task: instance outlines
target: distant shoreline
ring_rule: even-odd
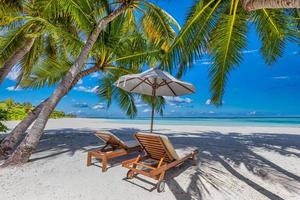
[[[176,125],[189,126],[195,126],[218,127],[283,127],[300,128],[300,117],[165,117],[163,118],[159,117],[155,119],[154,125],[161,125],[172,126]],[[130,125],[136,124],[148,126],[150,123],[150,118],[137,118],[133,119],[123,118],[110,118],[82,117],[78,117],[74,119],[80,119],[89,121],[94,120],[104,121],[113,124],[121,124]],[[58,119],[54,119],[57,121],[62,120],[68,120],[68,118],[62,118]],[[13,123],[17,123],[17,121],[6,121],[10,124]]]
[[[157,116],[159,117],[154,117],[159,120],[168,119],[177,119],[181,118],[186,119],[223,119],[238,119],[243,118],[247,119],[266,118],[300,118],[300,116],[205,116],[189,117],[185,116],[181,117],[182,116],[174,117],[161,117]],[[104,117],[82,116],[78,116],[75,118],[79,118],[96,119],[123,119],[134,120],[138,120],[142,119],[142,120],[146,119],[150,119],[150,117],[139,117],[131,119],[127,117]]]

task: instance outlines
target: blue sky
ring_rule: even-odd
[[[252,26],[248,34],[248,46],[243,50],[244,56],[243,62],[231,73],[226,89],[223,106],[217,107],[209,104],[210,95],[209,88],[208,70],[211,63],[208,56],[198,60],[193,67],[182,79],[194,84],[196,88],[196,94],[180,97],[168,99],[165,111],[165,116],[218,116],[229,115],[258,116],[300,116],[300,49],[298,45],[290,43],[287,44],[284,55],[276,63],[271,66],[267,66],[264,62],[259,52],[260,44],[259,39]],[[124,115],[115,103],[108,111],[94,92],[101,74],[95,73],[90,76],[83,79],[61,102],[58,106],[58,109],[70,113],[74,113],[79,116],[102,117],[123,117]],[[0,100],[11,98],[18,102],[29,102],[36,104],[49,96],[54,88],[47,88],[36,90],[22,90],[14,89],[16,73],[14,71],[0,87]],[[185,1],[173,0],[171,1],[158,1],[160,5],[170,13],[178,20],[180,24],[183,24],[186,12],[193,1]],[[149,116],[150,108],[139,102],[138,101],[139,116]]]

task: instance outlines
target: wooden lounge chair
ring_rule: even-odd
[[[144,156],[140,155],[133,159],[122,162],[122,166],[129,169],[127,173],[127,179],[132,179],[136,174],[140,174],[154,179],[158,181],[156,185],[157,191],[160,192],[164,191],[165,186],[165,182],[164,178],[166,171],[181,164],[185,161],[189,159],[195,161],[197,158],[198,149],[190,147],[188,151],[179,152],[175,150],[172,144],[166,136],[157,134],[138,133],[134,135],[144,150],[145,154]]]
[[[87,157],[87,166],[91,166],[92,157],[98,158],[98,159],[102,160],[102,172],[106,172],[107,168],[107,161],[114,158],[126,155],[134,151],[137,151],[141,149],[140,145],[139,144],[136,140],[128,141],[123,141],[121,140],[113,134],[109,132],[100,132],[96,131],[95,136],[96,136],[105,142],[105,146],[100,149],[89,151]]]

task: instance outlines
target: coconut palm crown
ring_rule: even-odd
[[[192,67],[196,59],[198,59],[207,54],[211,57],[212,63],[209,70],[209,75],[211,82],[210,86],[212,94],[211,102],[218,105],[222,104],[222,98],[224,94],[226,83],[230,72],[240,64],[243,59],[243,50],[249,41],[247,37],[247,33],[252,25],[255,27],[261,42],[260,52],[264,59],[267,65],[271,65],[282,55],[287,41],[299,42],[300,35],[299,26],[299,10],[295,9],[286,10],[282,9],[261,9],[250,12],[244,9],[242,0],[231,0],[227,1],[217,0],[201,0],[194,3],[187,16],[185,23],[174,42],[165,54],[165,58],[161,64],[162,67],[171,71],[174,66],[178,67],[178,75],[179,77]]]

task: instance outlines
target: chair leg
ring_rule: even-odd
[[[102,158],[102,172],[106,172],[107,168],[107,158],[108,157],[104,156]]]
[[[91,161],[92,157],[90,152],[88,152],[87,159],[87,166],[90,166],[91,165]]]
[[[158,182],[159,181],[160,181],[164,180],[165,172],[164,170],[159,176]]]
[[[164,179],[165,171],[163,171],[159,176],[158,181],[156,187],[158,192],[161,193],[159,192],[164,192],[165,191],[165,187],[166,183]]]

